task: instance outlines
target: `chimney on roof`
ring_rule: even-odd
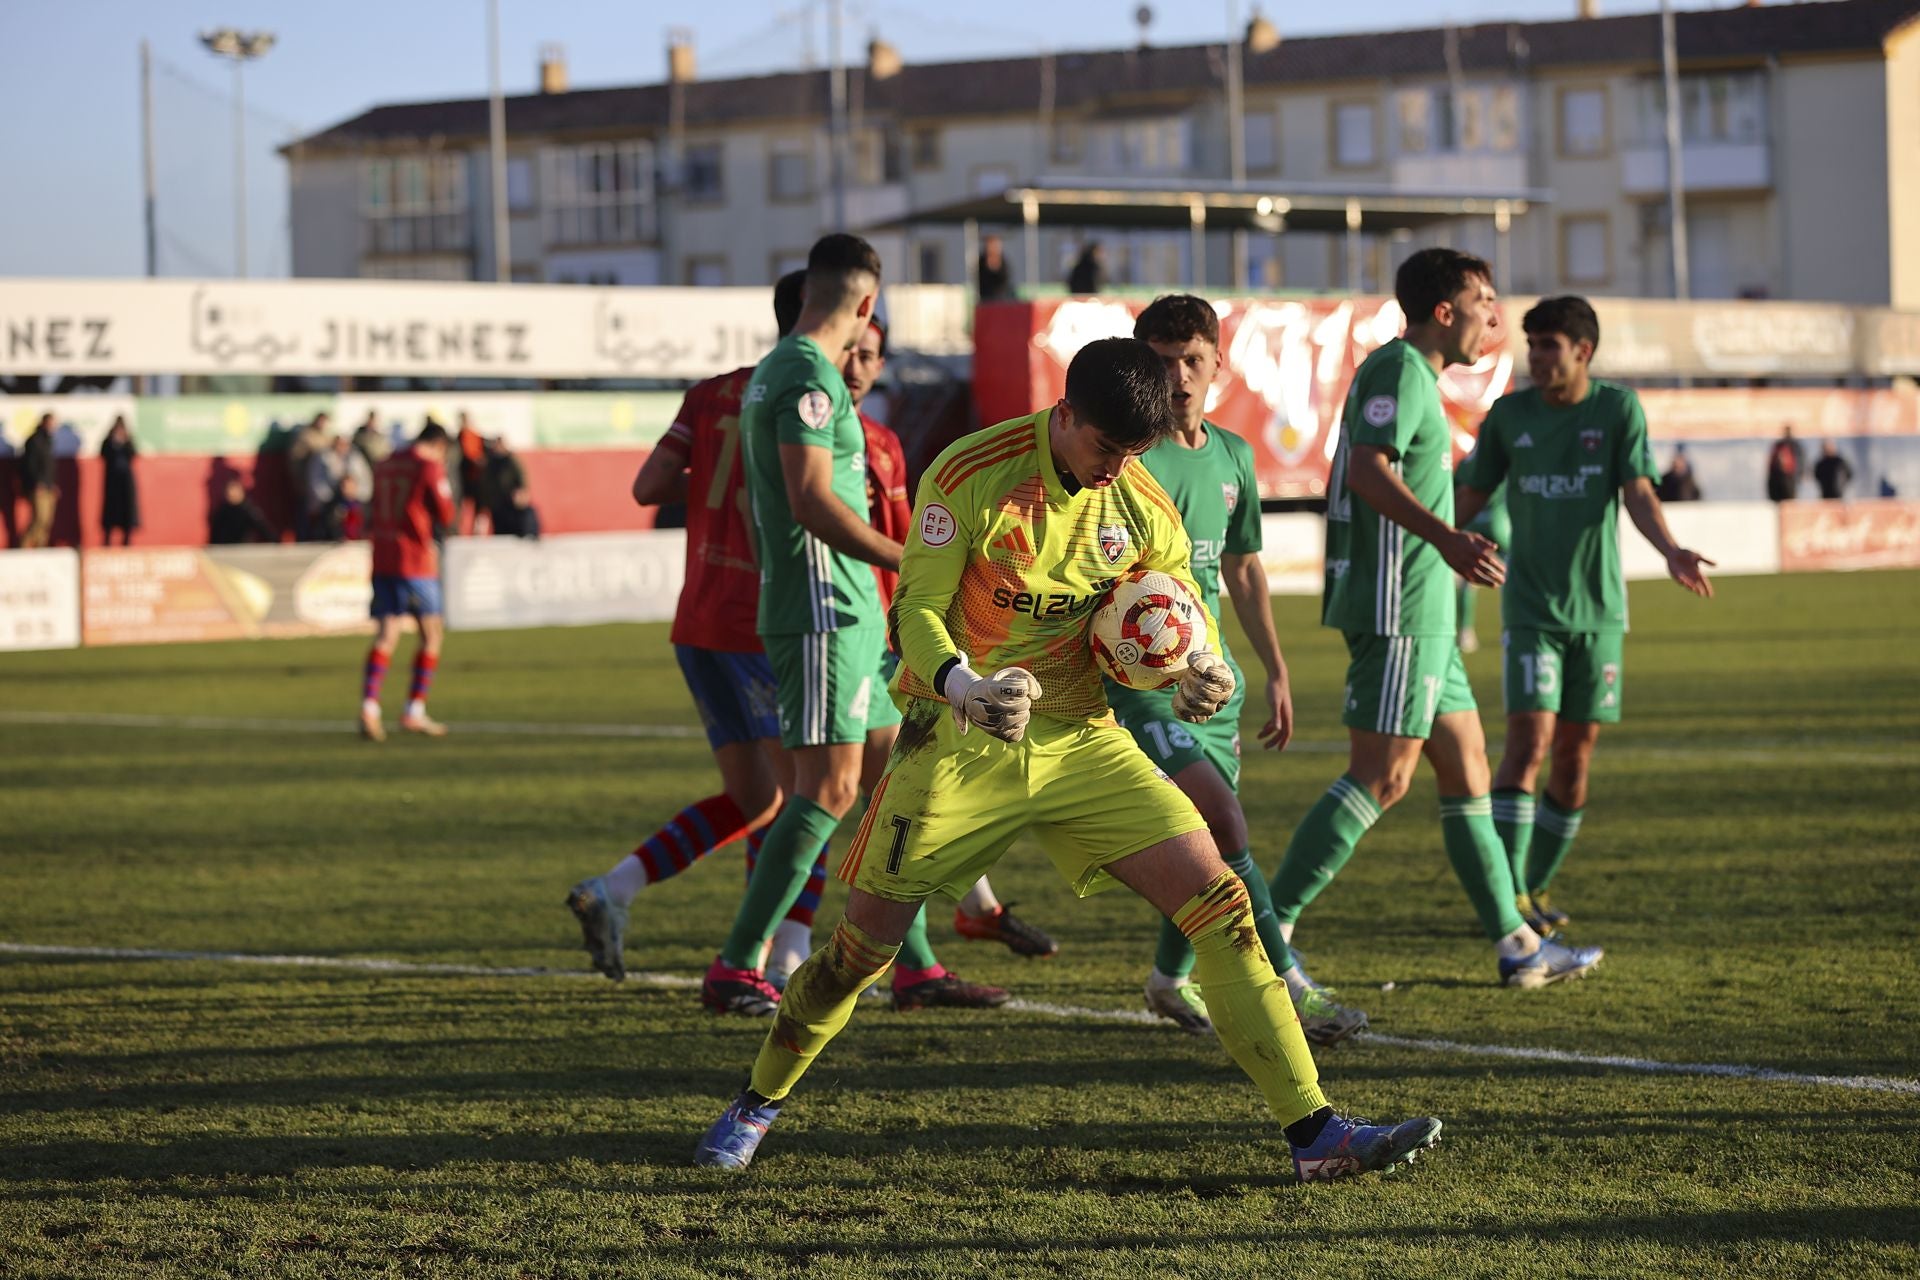
[[[1280,32],[1276,26],[1256,9],[1253,14],[1246,31],[1246,41],[1248,52],[1255,54],[1264,54],[1278,48],[1281,42]]]
[[[869,41],[867,70],[869,78],[875,81],[884,81],[898,74],[903,68],[902,58],[897,48],[876,35]]]
[[[565,94],[569,87],[564,47],[557,43],[545,43],[540,46],[538,54],[540,92],[544,94]]]
[[[667,53],[669,82],[677,84],[691,83],[697,79],[694,38],[689,28],[676,28],[669,32]]]
[[[1598,19],[1601,15],[1600,6],[1600,0],[1578,0],[1578,17],[1582,20]]]

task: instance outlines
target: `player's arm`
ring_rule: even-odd
[[[1484,511],[1493,494],[1506,476],[1509,463],[1504,447],[1501,425],[1503,401],[1497,400],[1490,408],[1477,433],[1474,449],[1462,462],[1456,477],[1454,522],[1458,528],[1466,528]]]
[[[1686,590],[1703,598],[1711,598],[1713,590],[1705,569],[1716,564],[1697,552],[1681,547],[1673,537],[1666,523],[1662,506],[1651,480],[1644,476],[1635,476],[1623,490],[1624,503],[1635,526],[1664,558],[1671,578]]]
[[[1506,573],[1494,543],[1484,537],[1449,525],[1421,504],[1391,467],[1398,453],[1384,446],[1357,444],[1350,450],[1348,488],[1367,502],[1378,514],[1433,545],[1451,568],[1475,585],[1500,586]]]
[[[891,570],[900,568],[903,546],[875,530],[867,520],[853,510],[832,491],[834,460],[832,450],[821,445],[780,443],[782,469],[791,512],[796,523],[830,547],[859,560]]]
[[[441,530],[455,530],[456,515],[448,473],[442,464],[430,461],[422,473],[420,484],[424,500],[437,536]]]
[[[1266,671],[1265,701],[1271,716],[1258,733],[1263,746],[1277,750],[1285,748],[1293,733],[1293,711],[1289,674],[1278,642],[1267,577],[1258,551],[1240,554],[1226,553],[1221,560],[1222,581],[1253,650]]]
[[[660,441],[648,456],[634,479],[631,490],[634,501],[640,506],[654,506],[669,503],[684,503],[687,497],[687,445],[670,433]]]

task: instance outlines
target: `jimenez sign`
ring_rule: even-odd
[[[546,378],[701,378],[758,361],[777,337],[764,288],[585,288],[568,286],[400,283],[364,281],[121,281],[22,279],[0,281],[0,373],[118,374],[139,373],[463,376]]]

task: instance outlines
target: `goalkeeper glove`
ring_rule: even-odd
[[[974,723],[996,738],[1015,743],[1022,739],[1031,716],[1031,704],[1043,694],[1039,682],[1027,671],[1018,667],[1004,668],[990,677],[980,677],[970,669],[963,654],[946,676],[943,689],[952,705],[956,724],[963,736]]]
[[[1237,684],[1231,667],[1219,655],[1203,649],[1191,656],[1185,673],[1180,678],[1173,700],[1174,711],[1180,719],[1195,723],[1205,723],[1224,706],[1236,690]]]

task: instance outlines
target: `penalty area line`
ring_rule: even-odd
[[[1733,1079],[1920,1096],[1920,1080],[1858,1075],[1832,1075],[1792,1072],[1743,1064],[1666,1062],[1623,1055],[1603,1055],[1519,1046],[1470,1044],[1438,1039],[1393,1036],[1369,1031],[1356,1038],[1363,1043],[1420,1052],[1585,1066],[1641,1073]],[[206,962],[422,976],[523,977],[605,980],[597,973],[541,967],[499,967],[355,957],[44,945],[0,941],[0,955],[75,959]],[[1008,1011],[1055,1019],[1151,1024],[1159,1020],[1145,1010],[1114,1010],[1014,999],[1003,1006]],[[636,971],[627,980],[641,986],[674,989],[698,989],[700,979],[680,975]]]

